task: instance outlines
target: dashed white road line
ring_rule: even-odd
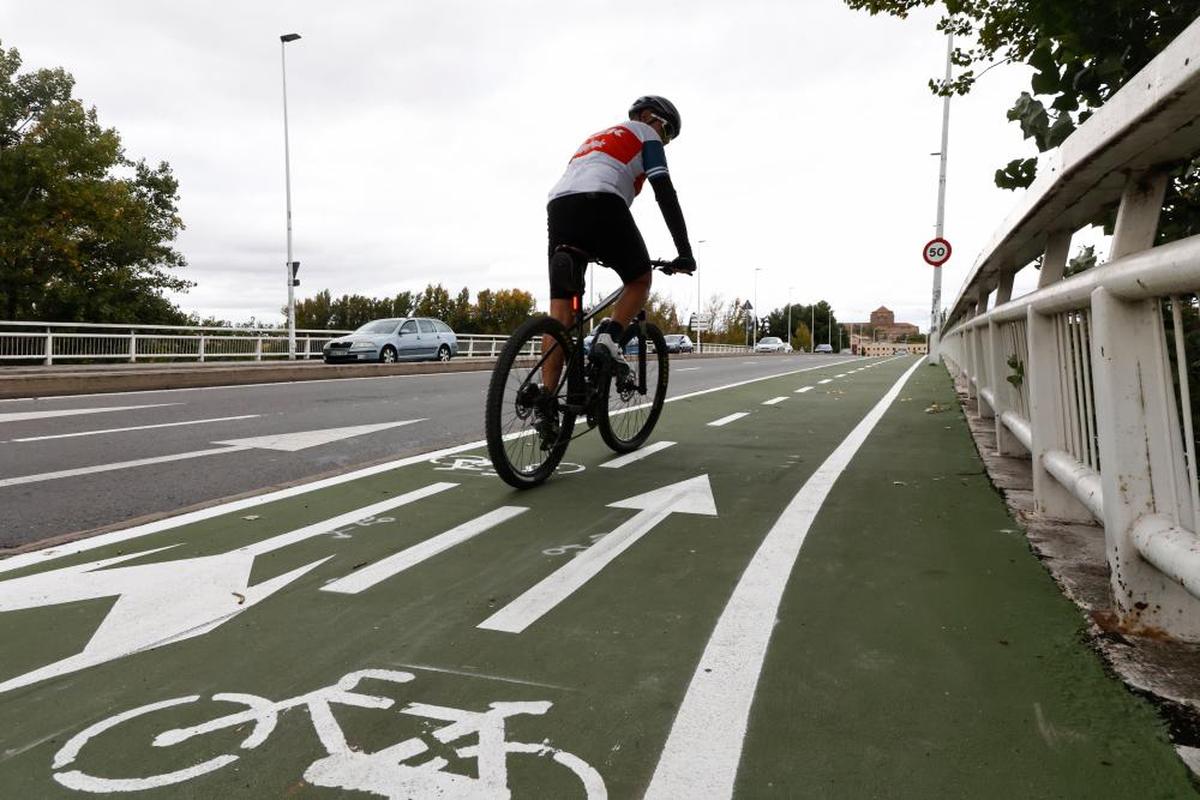
[[[834,379],[824,379],[817,382],[820,384],[826,384],[830,383]]]
[[[167,463],[214,455],[230,453],[251,449],[243,445],[233,445],[163,456],[146,458],[87,467],[0,479],[0,488],[48,481],[144,466]]]
[[[763,402],[762,405],[771,406],[776,405],[790,398],[783,396],[778,396]]]
[[[234,416],[183,421],[178,422],[107,429],[42,436],[17,438],[10,441],[16,442],[32,442],[68,438],[134,431],[183,426],[258,418],[260,414],[249,414]]]
[[[683,367],[672,370],[675,372],[692,371],[696,371],[701,369],[701,367]]]
[[[776,624],[779,605],[804,540],[833,485],[900,392],[921,361],[910,367],[800,489],[769,531],[736,586],[701,657],[671,729],[644,800],[676,800],[680,798],[732,798],[750,711],[772,633]]]
[[[707,423],[709,427],[721,427],[749,415],[749,412],[737,412]]]
[[[623,455],[601,464],[599,466],[603,468],[617,469],[645,458],[653,454],[677,444],[672,441],[658,441],[627,454]]]
[[[847,376],[847,373],[842,373],[834,376],[836,378],[843,378]]]
[[[814,387],[810,385],[797,389],[794,393],[804,393],[812,390]]]
[[[51,418],[113,412],[138,410],[168,406],[181,405],[180,403],[157,403],[153,404],[126,406],[87,408],[74,409],[0,413],[0,423],[24,421]]]

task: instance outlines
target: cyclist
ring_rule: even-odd
[[[680,135],[681,119],[677,108],[662,96],[648,95],[637,98],[628,110],[628,120],[591,135],[576,151],[563,175],[550,192],[548,207],[550,315],[568,328],[572,322],[571,297],[582,292],[585,265],[556,250],[563,245],[578,248],[616,271],[625,284],[609,318],[597,328],[591,349],[592,360],[623,363],[619,343],[624,328],[645,305],[650,291],[652,272],[647,248],[628,208],[648,179],[678,253],[666,272],[693,273],[696,265],[687,236],[686,225],[666,163],[664,146]],[[544,442],[558,439],[558,420],[553,395],[561,373],[563,354],[552,351],[543,367],[543,401],[535,406],[535,426]],[[550,347],[553,340],[548,337],[543,346]]]

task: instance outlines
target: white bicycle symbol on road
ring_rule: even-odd
[[[506,761],[509,754],[526,754],[549,759],[573,772],[581,783],[587,800],[607,800],[606,786],[597,771],[579,757],[549,745],[505,741],[505,719],[519,715],[545,715],[552,702],[493,702],[482,712],[410,702],[399,713],[447,723],[430,734],[444,746],[472,736],[476,741],[453,749],[457,757],[476,760],[478,778],[444,771],[449,762],[438,756],[416,766],[404,763],[431,749],[419,736],[410,738],[370,754],[351,748],[331,709],[334,704],[367,709],[389,709],[396,700],[355,691],[361,680],[369,679],[401,684],[415,680],[412,673],[368,668],[349,673],[331,686],[277,702],[253,694],[219,693],[212,695],[214,701],[244,704],[247,709],[194,726],[169,730],[153,738],[154,747],[168,747],[201,735],[252,723],[249,735],[238,745],[245,751],[262,745],[275,729],[280,711],[306,706],[319,739],[327,754],[313,762],[304,772],[304,779],[315,786],[368,792],[393,799],[442,798],[446,800],[510,799]],[[54,780],[68,788],[89,793],[132,792],[178,784],[216,771],[240,759],[233,753],[219,755],[183,769],[144,777],[124,778],[99,777],[70,767],[90,740],[128,721],[161,710],[199,701],[199,694],[139,706],[93,724],[70,739],[53,758]]]

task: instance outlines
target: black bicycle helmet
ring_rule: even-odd
[[[677,109],[670,101],[663,97],[654,95],[641,96],[632,104],[628,112],[631,119],[640,111],[648,109],[665,121],[669,138],[674,139],[680,135],[681,127],[681,118]]]

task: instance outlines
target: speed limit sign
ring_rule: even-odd
[[[924,260],[932,266],[939,267],[947,261],[950,257],[952,250],[950,243],[945,238],[935,238],[927,243],[924,247],[923,254]]]

